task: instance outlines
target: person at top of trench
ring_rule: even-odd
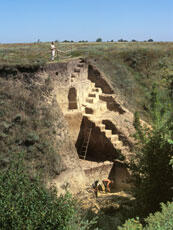
[[[51,45],[51,60],[54,61],[55,57],[56,48],[54,42],[52,42]]]
[[[105,187],[105,191],[107,192],[111,192],[110,185],[111,185],[115,182],[114,181],[107,178],[103,180],[102,181]]]

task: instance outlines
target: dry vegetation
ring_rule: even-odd
[[[25,74],[18,73],[18,80],[12,75],[8,75],[8,78],[0,77],[0,155],[0,167],[3,168],[7,166],[10,161],[12,155],[21,153],[25,156],[26,168],[34,175],[39,172],[44,174],[44,179],[52,177],[60,173],[64,166],[58,153],[60,142],[58,143],[55,139],[56,127],[64,126],[60,116],[61,112],[57,104],[48,105],[46,102],[46,97],[50,92],[51,88],[47,81],[46,86],[42,85],[38,80],[35,75],[25,73]]]

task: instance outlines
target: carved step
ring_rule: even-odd
[[[85,62],[84,59],[80,59],[80,63],[84,63]]]
[[[84,67],[84,64],[78,64],[77,67]]]
[[[89,98],[89,96],[86,100],[87,103],[89,103],[93,104],[97,102],[98,102],[99,99],[97,98]]]
[[[105,125],[103,124],[98,125],[99,129],[100,127],[101,132],[105,131]]]
[[[88,103],[93,103],[93,99],[87,98],[86,101]]]
[[[86,108],[91,109],[93,110],[94,114],[101,114],[99,113],[103,112],[107,110],[107,108],[106,104],[102,103],[98,103],[100,102],[94,104],[88,103],[89,102],[85,103]]]
[[[94,88],[95,88],[95,83],[94,82],[90,82],[91,87]]]
[[[89,93],[88,96],[89,97],[94,98],[98,98],[98,100],[100,100],[99,97],[100,94],[97,92],[93,93]]]
[[[118,149],[121,149],[123,147],[123,143],[121,141],[117,141],[113,143],[114,147]]]
[[[106,136],[109,137],[113,136],[112,135],[112,130],[105,129],[105,131],[104,131]]]
[[[91,97],[96,97],[96,94],[89,93],[88,96]]]
[[[102,89],[100,88],[94,87],[92,90],[92,92],[96,92],[100,94],[102,94]]]
[[[103,125],[101,120],[100,119],[98,120],[95,119],[93,120],[96,126]],[[104,124],[104,126],[105,126],[105,125]]]
[[[77,77],[76,73],[72,73],[71,76],[71,78],[76,78]]]
[[[88,114],[84,113],[83,117],[85,117],[89,120],[92,121],[93,120],[93,116],[95,115],[91,114]]]
[[[80,73],[80,68],[76,68],[75,67],[74,72]]]
[[[119,139],[118,135],[112,135],[111,138],[111,142],[118,141]]]
[[[86,107],[85,109],[85,113],[88,114],[93,114],[94,112],[92,108],[90,108]]]

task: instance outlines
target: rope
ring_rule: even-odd
[[[62,50],[57,49],[55,50],[61,53],[66,53],[74,51],[76,49],[71,49],[66,51],[62,51]]]

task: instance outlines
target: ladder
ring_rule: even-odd
[[[79,155],[80,157],[81,158],[85,160],[86,158],[88,147],[89,143],[92,130],[92,128],[88,128],[88,133],[87,133],[85,138],[84,139],[81,149],[81,154]]]

